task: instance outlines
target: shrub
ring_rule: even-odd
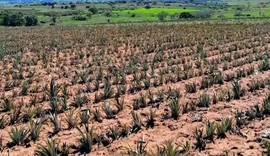
[[[196,18],[203,19],[211,18],[211,17],[213,14],[213,10],[207,9],[205,10],[204,10],[194,13],[194,17]]]
[[[137,15],[134,13],[133,13],[129,16],[134,17]]]
[[[72,17],[73,20],[82,21],[88,20],[87,19],[87,17],[83,15],[76,15]]]
[[[111,13],[112,12],[109,11],[105,12],[104,16],[105,15],[107,17],[111,17]]]
[[[89,9],[89,13],[90,12],[93,14],[97,14],[98,13],[98,9],[94,6],[90,7],[89,7],[88,11]]]
[[[75,9],[76,7],[76,5],[74,4],[72,4],[70,5],[71,9]]]
[[[2,13],[2,19],[3,17],[2,24],[5,26],[23,26],[25,23],[25,19],[23,13],[19,12],[14,13],[7,11],[6,11]]]
[[[25,18],[26,24],[25,22],[25,26],[36,26],[38,24],[38,20],[36,16],[34,15],[29,15],[31,16],[26,16]]]
[[[192,13],[186,12],[182,12],[181,14],[180,12],[179,19],[189,19],[194,18],[194,15],[190,14]]]
[[[150,9],[151,7],[148,3],[145,7],[145,9]]]
[[[165,21],[163,20],[167,17],[168,13],[163,11],[161,12],[157,15],[160,21]]]

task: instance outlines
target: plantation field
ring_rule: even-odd
[[[270,155],[269,129],[270,119],[270,36],[269,32],[270,24],[264,23],[204,22],[188,22],[184,23],[130,24],[85,26],[87,25],[65,26],[22,27],[0,27],[0,74],[1,78],[0,93],[0,155],[35,155],[39,156],[56,155],[127,155],[132,156],[143,155],[147,156],[168,155],[176,156],[185,155]]]

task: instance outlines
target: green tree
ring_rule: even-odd
[[[3,17],[2,25],[7,26],[21,26],[25,24],[25,20],[24,15],[20,12],[13,13],[9,11],[5,11],[3,12],[2,13],[2,19]]]
[[[91,12],[93,13],[91,14],[97,14],[98,13],[98,9],[94,6],[90,7],[89,7],[88,11]]]
[[[194,18],[194,15],[188,12],[182,12],[181,14],[180,12],[179,19],[187,19]]]
[[[36,26],[38,24],[38,20],[36,16],[34,15],[29,15],[31,16],[26,16],[25,19],[25,26]]]
[[[70,5],[71,9],[75,9],[76,7],[76,5],[74,4],[72,4]]]
[[[111,13],[112,12],[108,11],[106,12],[105,13],[106,18],[107,17],[111,17]]]
[[[167,17],[168,13],[163,11],[161,12],[157,15],[160,21],[165,21],[163,20]]]

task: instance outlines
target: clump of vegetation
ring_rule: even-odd
[[[177,100],[173,100],[169,105],[169,106],[171,110],[171,117],[176,120],[179,118],[180,114],[181,108]]]
[[[25,144],[29,136],[29,131],[24,129],[25,128],[19,128],[15,127],[15,128],[12,127],[10,132],[9,134],[12,141],[11,144],[14,145],[19,145],[17,146],[23,145]]]
[[[205,93],[204,93],[200,95],[199,100],[197,105],[199,106],[197,107],[209,107],[210,105],[210,101],[211,103],[209,95]]]
[[[90,129],[88,125],[85,125],[85,132],[84,132],[79,128],[77,126],[77,130],[79,131],[81,138],[77,141],[79,141],[79,151],[83,153],[90,153],[92,150],[94,136],[93,127],[91,128]]]

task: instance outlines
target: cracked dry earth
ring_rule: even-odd
[[[47,138],[52,138],[71,146],[70,155],[84,155],[77,150],[79,146],[80,132],[75,128],[69,128],[66,120],[70,110],[74,110],[74,120],[79,122],[76,126],[85,131],[79,115],[85,108],[90,110],[89,126],[93,128],[96,136],[106,136],[109,145],[99,144],[94,144],[91,152],[85,155],[110,155],[115,156],[128,155],[126,147],[136,148],[138,141],[144,138],[146,144],[146,155],[169,140],[175,145],[183,146],[188,142],[192,149],[185,155],[209,155],[214,156],[225,155],[226,151],[231,155],[238,155],[249,156],[262,155],[266,150],[262,143],[269,141],[270,121],[269,114],[264,114],[263,118],[255,117],[251,119],[245,112],[250,111],[257,103],[260,109],[270,91],[270,67],[261,67],[265,64],[269,64],[270,34],[270,24],[229,24],[225,23],[207,24],[153,24],[67,27],[5,28],[0,28],[2,59],[0,63],[1,84],[0,89],[1,95],[1,109],[0,116],[5,118],[4,126],[0,130],[2,138],[1,155],[22,156],[33,156],[39,144],[44,145]],[[36,142],[30,139],[26,139],[25,144],[10,146],[12,141],[9,135],[13,127],[29,129],[30,121],[26,121],[26,115],[29,109],[37,110],[37,108],[41,108],[40,114],[44,114],[47,119],[42,125],[40,135]],[[213,142],[205,139],[206,145],[204,150],[195,149],[195,132],[196,128],[206,131],[205,124],[209,121],[219,124],[226,118],[232,118],[233,130],[226,132],[226,137],[222,139],[217,137],[216,131]],[[63,86],[67,86],[67,109],[63,108],[60,101],[57,106],[59,110],[56,114],[61,123],[61,131],[53,136],[54,127],[52,122],[48,119],[52,110],[49,97],[45,93],[44,87],[50,84],[52,79],[61,86],[57,96],[61,100],[63,96]],[[177,101],[181,109],[177,120],[172,119],[169,105],[172,101],[171,95],[172,91],[180,92],[180,96]],[[128,127],[129,134],[125,137],[119,136],[114,140],[110,134],[110,128],[114,127],[120,132],[124,126]],[[137,132],[130,132],[134,123],[132,117],[132,111],[137,113],[142,121],[142,128]],[[210,107],[198,107],[200,96],[204,93],[210,97]],[[150,110],[156,111],[155,123],[153,128],[148,128],[146,123]],[[235,115],[237,111],[242,111],[246,123],[240,127],[237,126]],[[236,78],[243,94],[239,99],[235,99],[233,84]],[[122,111],[117,111],[115,96],[124,99],[124,107]],[[10,118],[16,108],[21,107],[19,118],[12,124]],[[6,98],[15,105],[12,109],[7,111],[3,107]],[[114,112],[112,118],[108,118],[104,110],[105,105],[109,106]],[[195,82],[196,93],[189,93],[186,86]],[[98,122],[94,120],[94,114],[96,110],[100,112],[102,121]],[[141,97],[146,100],[146,106],[139,102],[136,110],[136,99]],[[78,97],[87,97],[80,106],[76,106]],[[164,99],[154,103],[150,102],[149,90],[153,95],[153,99]],[[216,73],[221,73],[222,83],[216,83]],[[106,97],[105,94],[108,83],[112,93]],[[39,120],[38,111],[35,112],[31,120]],[[260,84],[256,89],[251,89],[252,84]],[[85,82],[82,77],[84,73],[86,75]],[[216,95],[217,103],[213,102]],[[205,79],[208,83],[205,88]],[[25,94],[21,93],[27,88]]]

